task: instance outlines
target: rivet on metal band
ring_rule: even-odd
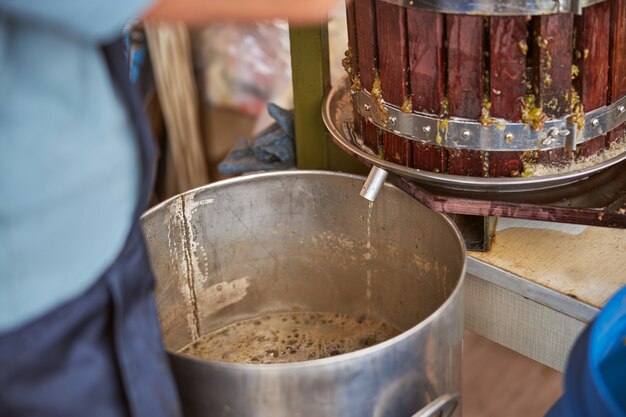
[[[543,15],[561,13],[570,13],[581,14],[583,8],[602,2],[607,0],[463,0],[383,0],[386,2],[405,7],[437,12],[442,13],[484,15],[503,15],[512,16]]]
[[[370,93],[363,89],[352,93],[353,104],[361,115],[380,128],[411,140],[433,145],[462,149],[490,151],[526,151],[562,148],[574,149],[583,143],[613,130],[626,122],[626,95],[610,105],[585,113],[585,124],[582,130],[577,129],[577,125],[570,122],[571,116],[546,121],[542,130],[535,130],[527,124],[509,122],[502,119],[494,119],[490,125],[486,126],[475,120],[452,117],[444,119],[431,115],[417,112],[405,113],[399,107],[383,103],[388,112],[387,123],[383,123],[379,110],[379,106],[371,97]]]

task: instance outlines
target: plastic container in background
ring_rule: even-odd
[[[545,417],[626,417],[626,286],[616,294],[607,304],[595,320],[586,328],[577,341],[569,357],[565,377],[565,393]]]

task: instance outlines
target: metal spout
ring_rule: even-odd
[[[360,196],[372,202],[374,202],[377,198],[384,185],[386,179],[388,175],[388,172],[382,169],[377,166],[373,166],[360,192]]]

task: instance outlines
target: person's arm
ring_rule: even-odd
[[[25,0],[0,0],[0,13],[28,20],[53,27],[57,30],[67,32],[90,42],[103,43],[119,36],[124,24],[133,19],[144,17],[149,21],[180,22],[188,24],[201,24],[223,20],[247,21],[270,18],[287,18],[293,23],[311,23],[325,19],[328,9],[339,0],[47,0],[43,1]]]
[[[8,16],[31,21],[36,24],[50,27],[57,31],[70,34],[87,42],[104,43],[120,36],[122,29],[126,23],[141,16],[154,4],[154,0],[47,0],[43,1],[29,0],[0,0],[0,12]]]
[[[284,18],[293,23],[312,23],[325,20],[329,9],[332,5],[336,4],[338,0],[158,0],[155,4],[146,14],[144,18],[149,21],[176,21],[191,24],[203,24],[211,21],[224,20],[247,21],[272,18]]]

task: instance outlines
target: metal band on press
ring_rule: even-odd
[[[581,14],[583,8],[602,2],[607,0],[383,0],[386,2],[400,6],[435,12],[455,14],[486,15],[505,16],[528,15],[543,15],[561,13],[570,13]]]
[[[475,120],[452,117],[445,119],[418,112],[405,113],[398,107],[382,102],[388,113],[384,124],[376,102],[366,90],[360,90],[352,93],[353,104],[361,115],[380,128],[411,140],[433,145],[462,149],[492,151],[522,151],[545,150],[560,148],[574,149],[582,143],[609,132],[626,122],[626,96],[621,97],[618,101],[610,105],[585,113],[585,124],[582,132],[577,132],[577,125],[570,122],[570,116],[546,121],[542,130],[535,130],[526,123],[515,123],[500,119],[494,119],[487,127]]]

